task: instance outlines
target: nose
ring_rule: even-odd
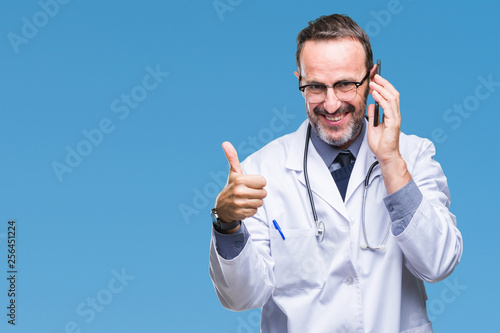
[[[333,87],[328,87],[326,92],[326,96],[324,102],[323,101],[325,110],[329,112],[329,113],[333,113],[337,110],[338,110],[342,103],[338,98],[335,93]]]

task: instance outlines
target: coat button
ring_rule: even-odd
[[[345,283],[348,285],[352,285],[354,281],[354,278],[351,276],[350,276],[345,279]]]

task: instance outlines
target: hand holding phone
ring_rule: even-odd
[[[374,126],[377,127],[379,123],[380,117],[379,109],[379,105],[376,101],[375,103],[374,120]],[[378,58],[377,63],[376,73],[379,75],[381,74],[381,60],[379,59]]]

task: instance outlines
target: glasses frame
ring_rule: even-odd
[[[369,76],[370,72],[368,71],[364,78],[360,81],[359,82],[353,81],[340,81],[335,83],[331,85],[327,85],[319,83],[300,85],[302,78],[303,77],[299,76],[299,90],[303,93],[303,97],[307,99],[307,98],[304,93],[305,89],[309,86],[323,86],[325,89],[325,97],[322,101],[317,103],[321,103],[326,99],[327,95],[327,91],[329,87],[333,88],[335,96],[341,101],[347,102],[355,99],[357,95],[357,89],[366,81]],[[345,83],[350,83],[354,84],[356,88],[356,92],[353,98],[348,100],[342,99],[338,97],[336,91],[335,87],[340,84],[347,84]]]

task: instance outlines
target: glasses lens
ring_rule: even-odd
[[[355,84],[354,83],[346,82],[345,83],[341,82],[337,84],[336,84],[334,88],[336,96],[341,100],[344,101],[349,101],[355,98],[357,93],[357,88]]]
[[[307,100],[312,103],[321,103],[326,97],[326,87],[323,85],[310,85],[305,88],[305,89],[304,93]]]

